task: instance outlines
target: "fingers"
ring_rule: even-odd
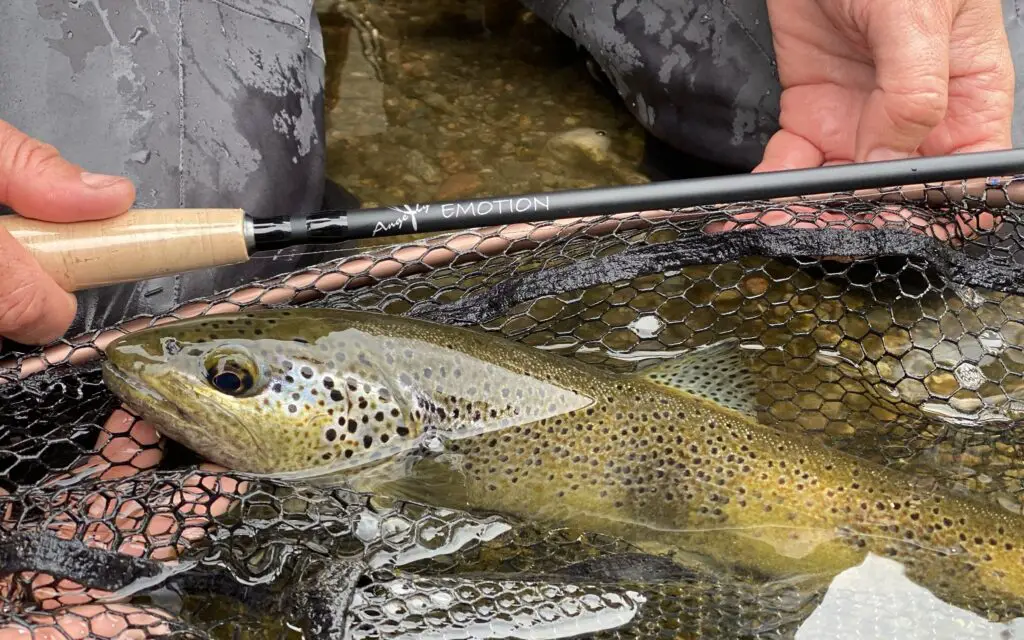
[[[157,467],[163,457],[163,441],[152,425],[136,418],[121,408],[113,412],[106,422],[97,440],[98,453],[91,457],[86,466],[102,467],[101,479],[125,478],[136,474],[140,471]]]
[[[61,512],[45,526],[62,539],[78,538],[91,547],[113,550],[126,555],[174,562],[188,545],[202,539],[215,519],[225,514],[248,489],[248,484],[222,474],[227,470],[214,465],[204,465],[196,472],[183,479],[162,479],[155,476],[132,478],[157,466],[162,456],[162,440],[152,426],[119,409],[110,416],[97,442],[98,452],[68,474],[62,474],[51,482],[59,487],[51,501],[51,509]],[[24,572],[17,577],[37,603],[46,610],[82,605],[111,596],[107,591],[87,588],[74,581],[34,572]],[[69,489],[66,482],[76,474],[78,482],[94,480],[118,483]]]
[[[216,518],[226,513],[248,489],[248,484],[222,475],[225,469],[211,465],[204,465],[199,472],[191,475],[174,488],[169,484],[142,482],[137,486],[114,487],[102,492],[89,492],[82,508],[65,501],[62,517],[58,517],[47,527],[56,535],[65,539],[78,538],[90,547],[111,550],[133,557],[141,557],[173,563],[189,545],[202,539]],[[24,572],[19,577],[34,601],[47,610],[90,603],[99,598],[109,598],[111,593],[98,589],[88,588],[72,580],[55,578],[49,574]],[[79,509],[85,512],[78,516],[71,514]],[[75,521],[89,521],[84,527]]]
[[[135,197],[134,185],[126,178],[90,174],[61,157],[56,149],[30,137],[4,121],[0,121],[0,203],[5,204],[24,217],[57,222],[107,218],[123,213],[131,207]],[[42,270],[30,253],[5,230],[0,229],[0,329],[0,336],[27,344],[44,344],[59,338],[73,322],[76,309],[75,298],[61,289],[53,279]]]
[[[26,344],[45,344],[62,336],[76,316],[76,302],[74,296],[64,291],[38,264],[29,252],[4,229],[0,228],[0,282],[0,336]]]
[[[949,104],[946,119],[920,148],[925,155],[988,151],[1010,148],[1012,144],[1011,130],[1013,117],[1015,80],[1013,60],[999,2],[992,0],[969,0],[954,20],[951,39]]]
[[[819,167],[824,161],[825,155],[815,144],[791,131],[786,129],[781,129],[771,137],[766,147],[762,161],[753,171],[753,173],[772,171]]]
[[[130,208],[135,198],[135,189],[130,181],[122,177],[91,174],[62,158],[56,149],[30,137],[5,122],[0,121],[0,201],[25,217],[57,222],[66,222],[107,218],[123,213]]]
[[[172,632],[173,617],[166,612],[154,607],[116,604],[76,606],[58,613],[41,615],[37,614],[25,616],[30,627],[21,622],[12,621],[0,629],[0,640],[84,640],[97,639],[138,640],[167,635]]]
[[[877,87],[869,96],[858,124],[855,157],[856,162],[902,159],[914,155],[933,129],[943,121],[947,110],[950,71],[950,35],[953,17],[949,3],[932,0],[922,0],[918,2],[874,2],[865,13],[864,23],[860,24],[874,59]]]

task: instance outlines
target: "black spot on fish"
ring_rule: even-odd
[[[291,413],[296,413],[297,411],[297,406],[293,404],[289,404],[288,407],[288,411]]]
[[[325,376],[323,380],[323,384],[325,388],[329,389],[333,389],[334,387],[334,381],[331,377],[327,376]]]
[[[313,375],[313,370],[307,366],[303,366],[300,371],[301,375],[305,378],[310,379]]]
[[[353,450],[350,449],[346,449],[344,454],[346,458],[351,458],[353,454]]]
[[[375,415],[374,417],[376,421],[380,422],[384,420],[384,413],[380,411],[378,411]]]
[[[363,437],[363,443],[364,447],[368,449],[372,446],[372,440],[373,442],[372,436],[368,435],[367,435]]]
[[[355,433],[358,428],[358,422],[353,419],[349,419],[347,423],[347,430],[351,433]]]
[[[333,428],[328,428],[325,432],[325,437],[328,442],[333,442],[337,437],[337,431]]]
[[[390,437],[389,435],[385,433],[380,436],[381,443],[385,444],[389,441]]]
[[[400,426],[396,428],[396,434],[401,437],[407,436],[409,433],[409,429],[404,426]]]
[[[340,402],[343,398],[343,394],[337,389],[332,389],[330,393],[330,397],[332,401],[336,402]]]

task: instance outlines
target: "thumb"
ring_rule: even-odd
[[[128,210],[136,198],[132,182],[122,177],[91,174],[63,158],[55,148],[30,137],[4,121],[0,120],[0,203],[5,204],[24,217],[56,222],[68,222],[112,217]]]
[[[0,280],[0,335],[24,344],[44,344],[61,337],[73,321],[76,311],[76,300],[74,296],[66,292],[48,275],[41,268],[30,253],[4,229],[0,226],[0,272],[3,276]]]
[[[90,174],[61,157],[56,149],[30,137],[0,119],[0,201],[25,217],[55,222],[67,222],[112,217],[126,211],[134,202],[135,190],[131,182],[124,178]],[[73,322],[77,301],[45,273],[28,250],[0,226],[0,308],[0,335],[27,344],[42,344],[59,338]]]
[[[948,3],[935,0],[923,0],[911,2],[873,2],[862,26],[874,61],[877,87],[866,101],[858,128],[855,155],[856,162],[899,159],[913,156],[928,135],[945,117],[948,103],[950,33],[952,20]]]

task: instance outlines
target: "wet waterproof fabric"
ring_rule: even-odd
[[[312,0],[32,0],[0,4],[0,79],[0,116],[29,134],[58,147],[68,159],[95,171],[130,177],[138,187],[137,207],[241,207],[256,217],[319,209],[324,192],[323,45]],[[747,171],[758,162],[768,139],[777,128],[779,90],[765,0],[521,0],[539,16],[586,48],[602,67],[641,123],[658,139],[699,159],[736,171]],[[273,259],[80,293],[79,313],[70,333],[107,326],[140,314],[157,313],[192,299],[259,278],[291,271],[330,256],[294,257],[303,250],[297,247]],[[1024,73],[1024,25],[1019,17],[1024,0],[1003,0],[1019,79]],[[1014,144],[1024,144],[1024,122],[1019,116],[1014,123]]]
[[[256,217],[320,209],[324,191],[323,48],[319,24],[311,0],[32,0],[0,4],[0,118],[59,149],[68,159],[94,172],[125,175],[137,184],[137,208],[208,207],[242,208]],[[299,259],[282,254],[278,260],[257,260],[245,265],[197,272],[79,294],[80,308],[72,332],[110,325],[128,317],[165,310],[188,300],[245,282],[306,266]],[[305,263],[324,259],[318,254]]]
[[[526,7],[588,51],[608,77],[632,113],[653,136],[680,151],[734,171],[748,171],[760,162],[767,141],[778,128],[780,87],[765,0],[521,0]],[[1014,146],[1024,144],[1024,0],[1003,0],[1003,11],[1017,73],[1016,112],[1013,127]]]

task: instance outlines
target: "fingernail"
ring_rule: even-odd
[[[81,181],[89,187],[97,189],[105,189],[123,180],[123,178],[119,176],[106,175],[83,172],[80,176]]]
[[[910,153],[903,152],[888,148],[882,147],[873,150],[867,154],[866,159],[867,162],[877,162],[904,159],[910,157]]]

